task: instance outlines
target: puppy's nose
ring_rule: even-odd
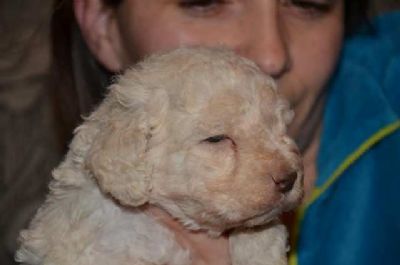
[[[272,178],[277,187],[278,190],[283,193],[289,192],[293,187],[297,177],[297,172],[293,171],[294,172],[280,176],[274,175],[276,176],[272,176]]]

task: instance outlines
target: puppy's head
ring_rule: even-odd
[[[160,55],[152,56],[123,75],[116,84],[111,87],[109,95],[104,102],[82,127],[89,126],[95,127],[85,160],[85,164],[90,173],[97,179],[101,189],[124,204],[138,206],[148,202],[161,207],[191,229],[204,229],[216,233],[238,226],[251,226],[264,223],[297,204],[302,196],[302,165],[296,146],[286,134],[286,126],[292,116],[285,101],[279,97],[273,80],[265,75],[251,62],[223,49],[192,48],[178,50]]]

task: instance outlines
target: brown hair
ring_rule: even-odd
[[[75,20],[73,11],[72,0],[55,0],[54,11],[52,16],[51,25],[52,67],[50,93],[53,99],[57,128],[61,147],[65,149],[72,136],[72,131],[82,120],[82,115],[88,114],[92,109],[102,98],[109,81],[111,74],[99,64],[95,60],[86,46],[80,33],[79,28]],[[121,0],[103,0],[110,4],[116,5]]]
[[[108,72],[99,64],[95,60],[91,55],[82,38],[75,20],[73,12],[72,0],[55,0],[51,24],[52,44],[52,53],[53,59],[52,68],[52,80],[51,93],[53,100],[60,145],[65,149],[72,136],[72,130],[82,121],[82,115],[88,114],[98,102],[102,99],[112,74]],[[345,29],[347,34],[354,32],[360,25],[367,21],[367,16],[369,4],[369,0],[345,0]],[[123,0],[102,0],[108,5],[112,7],[118,6]]]

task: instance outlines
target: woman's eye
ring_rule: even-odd
[[[203,140],[204,142],[213,143],[217,143],[221,142],[225,140],[229,140],[230,138],[226,135],[220,134],[222,135],[217,135],[210,137],[207,138]]]
[[[289,0],[287,4],[292,6],[298,9],[302,12],[303,12],[307,15],[314,16],[322,15],[329,12],[333,7],[335,1],[329,0],[319,0],[321,1],[313,0],[315,1],[307,0]]]
[[[219,11],[219,10],[223,5],[227,3],[227,0],[180,0],[179,2],[179,6],[183,9],[194,13],[198,15],[207,14]]]

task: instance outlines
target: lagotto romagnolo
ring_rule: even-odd
[[[47,200],[38,211],[27,230],[22,231],[20,237],[21,246],[16,255],[17,261],[27,264],[66,265],[196,265],[196,250],[176,239],[194,231],[201,231],[212,237],[228,236],[232,265],[286,265],[287,231],[276,219],[280,213],[296,206],[302,197],[302,163],[296,146],[286,133],[286,128],[293,115],[286,101],[281,98],[273,80],[261,72],[255,64],[225,49],[197,48],[184,48],[151,56],[119,76],[98,108],[78,127],[65,159],[54,171]],[[184,229],[178,231],[160,221],[156,212],[163,212]]]

